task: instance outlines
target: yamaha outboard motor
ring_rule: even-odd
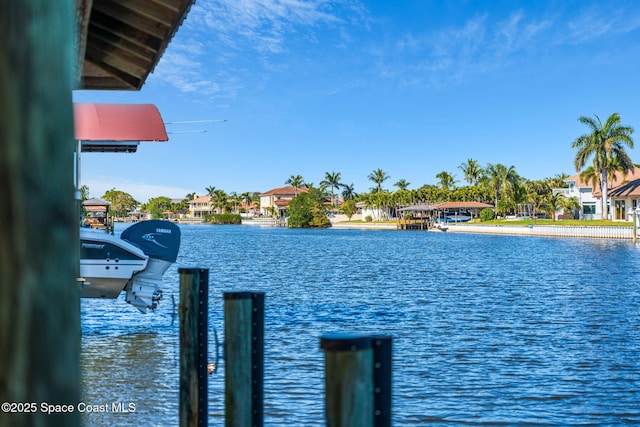
[[[160,288],[162,284],[162,278],[167,269],[176,261],[180,243],[180,228],[172,222],[159,220],[151,220],[137,223],[124,230],[120,238],[140,248],[149,258],[147,267],[133,276],[126,286],[126,301],[136,306],[140,311],[145,312],[149,309],[156,309],[158,301],[162,298],[162,292]]]

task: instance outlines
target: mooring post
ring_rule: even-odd
[[[180,304],[179,308],[180,328],[180,427],[206,427],[208,423],[207,369],[208,301],[208,269],[186,268],[180,268]]]
[[[72,93],[74,81],[74,63],[80,63],[81,54],[74,49],[74,37],[76,6],[87,2],[36,0],[0,1],[0,190],[0,333],[0,426],[24,427],[79,426],[82,419],[75,405],[80,401],[80,301],[77,283],[79,260],[78,228],[73,185],[73,155],[74,145]],[[41,402],[51,408],[66,408],[65,412],[41,410]]]
[[[264,292],[228,292],[224,295],[225,343],[224,347],[225,363],[225,413],[226,427],[263,427],[263,386],[264,364]]]
[[[344,334],[331,334],[322,336],[320,346],[325,352],[325,406],[326,426],[331,427],[372,427],[374,423],[374,395],[373,374],[374,358],[372,346],[372,338],[368,336]]]
[[[391,427],[392,389],[392,336],[381,335],[379,336],[373,336],[373,341],[374,365],[373,370],[374,392],[374,427]]]

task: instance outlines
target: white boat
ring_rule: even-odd
[[[167,270],[176,260],[180,244],[180,228],[170,221],[153,220],[135,223],[123,231],[120,238],[104,232],[85,228],[80,228],[80,272],[81,298],[99,298],[116,299],[122,291],[126,291],[126,301],[145,313],[156,308],[162,297],[162,277]]]

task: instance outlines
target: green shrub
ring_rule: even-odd
[[[241,224],[241,216],[238,214],[232,214],[228,213],[226,214],[215,214],[211,215],[210,222],[216,224]]]
[[[490,208],[485,208],[481,210],[479,215],[482,222],[487,221],[493,220],[495,218],[495,214],[493,210]]]
[[[365,218],[365,222],[372,222],[373,220],[372,216],[371,215],[367,215]]]

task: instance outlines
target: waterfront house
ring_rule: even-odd
[[[640,204],[640,169],[633,169],[635,170],[623,175],[617,172],[609,181],[608,200],[608,213],[613,221],[633,221],[633,213]],[[575,212],[573,215],[580,219],[598,219],[603,218],[601,204],[602,192],[598,185],[595,189],[589,184],[582,180],[578,174],[565,179],[569,188],[553,189],[554,194],[561,193],[567,198],[574,197],[578,200],[580,207],[579,212]],[[561,209],[559,213],[565,213]]]
[[[194,219],[204,219],[205,215],[212,214],[211,205],[211,197],[207,195],[205,196],[196,197],[189,201],[189,212],[188,217]]]
[[[609,213],[613,221],[633,221],[633,214],[636,208],[640,206],[640,168],[637,168],[624,175],[617,173],[609,180],[610,188],[608,191],[609,203]],[[599,187],[593,191],[595,199],[599,200],[603,197]]]
[[[553,194],[561,194],[566,198],[576,198],[580,206],[579,211],[572,213],[575,218],[580,219],[598,219],[602,217],[601,206],[594,194],[592,186],[580,178],[580,175],[574,175],[563,180],[567,183],[568,187],[564,188],[553,189]],[[559,215],[570,214],[562,209],[558,213]]]
[[[284,216],[288,209],[289,203],[293,198],[302,193],[308,192],[307,187],[300,187],[296,188],[292,186],[287,186],[283,187],[275,188],[261,194],[260,195],[260,214],[264,216],[270,216],[273,210],[275,209],[278,216]]]

